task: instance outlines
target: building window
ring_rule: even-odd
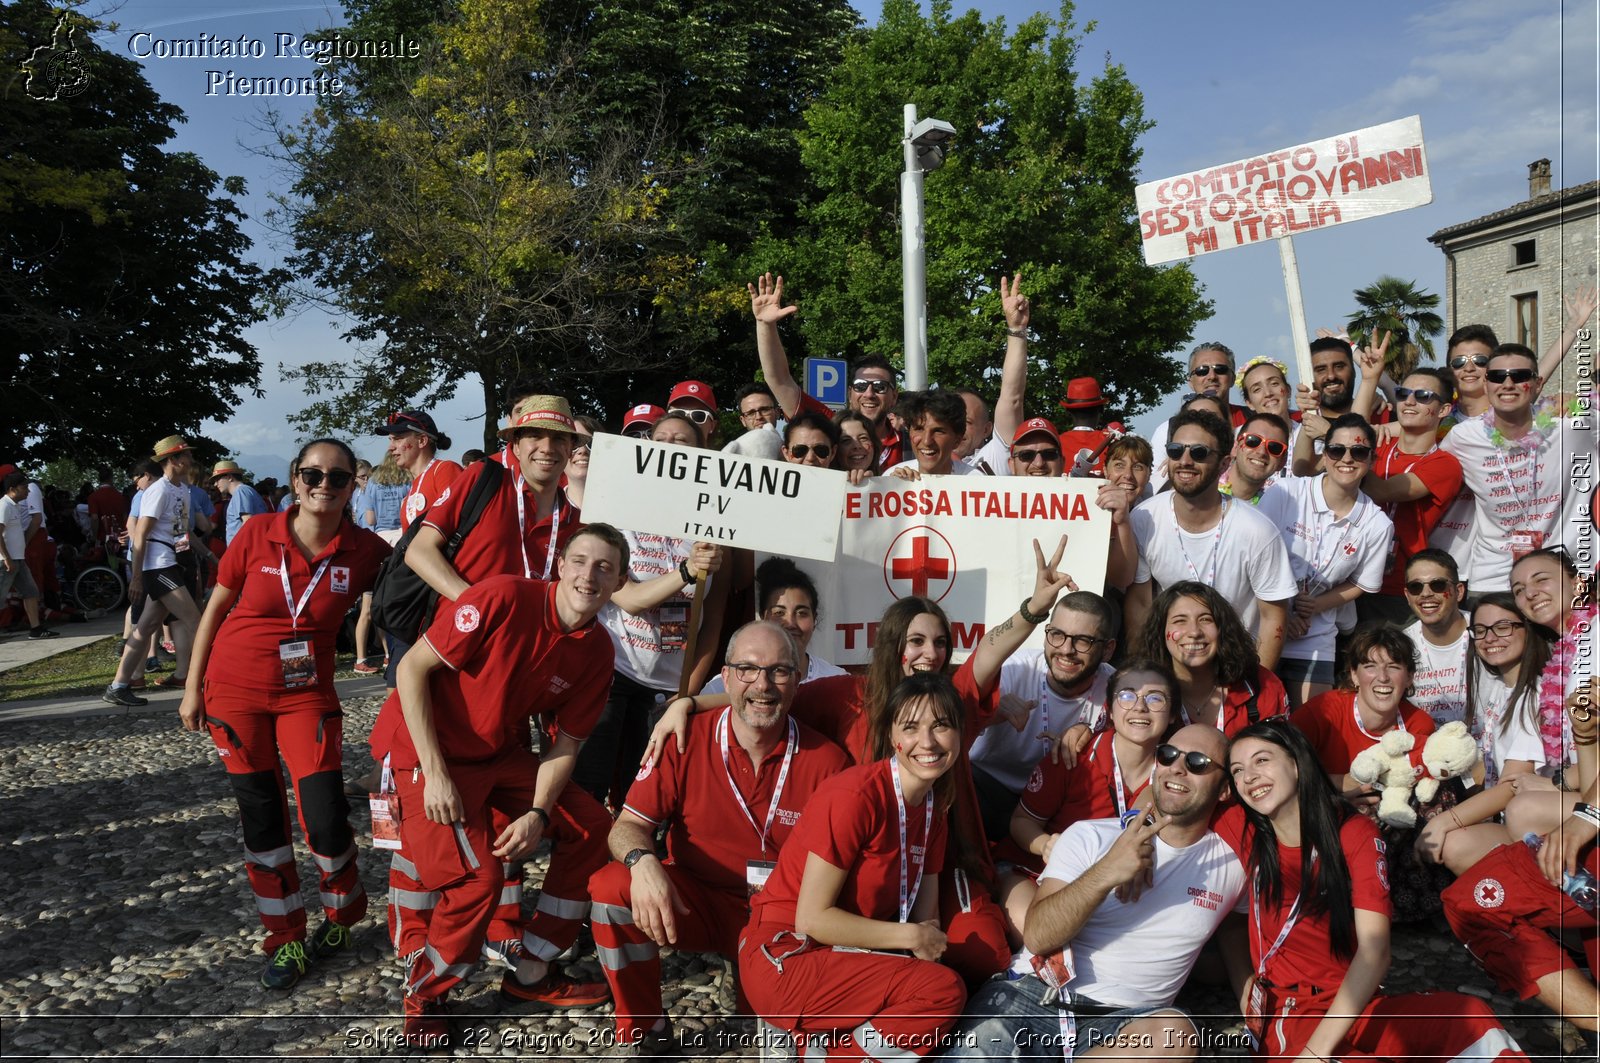
[[[1536,293],[1515,296],[1515,333],[1517,342],[1538,351],[1538,298]]]
[[[1511,245],[1512,251],[1512,268],[1534,265],[1536,261],[1536,240],[1530,239],[1528,240],[1515,242]]]

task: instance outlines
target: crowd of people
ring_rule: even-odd
[[[1470,995],[1383,993],[1394,922],[1445,922],[1502,987],[1596,1031],[1597,786],[1592,394],[1545,394],[1569,349],[1588,350],[1595,289],[1572,295],[1566,333],[1543,355],[1472,324],[1452,334],[1442,363],[1388,378],[1386,348],[1322,334],[1308,350],[1312,378],[1292,386],[1287,366],[1204,342],[1190,354],[1184,407],[1145,439],[1098,422],[1107,400],[1093,378],[1069,382],[1062,425],[1027,411],[1029,304],[1019,277],[1001,279],[1003,355],[997,404],[960,387],[901,393],[890,361],[869,355],[850,367],[849,408],[835,415],[795,383],[779,332],[790,315],[781,277],[749,286],[760,377],[738,390],[732,453],[842,471],[852,483],[953,475],[1085,477],[1110,522],[1105,585],[1079,587],[1053,533],[1034,540],[1034,588],[1012,616],[986,617],[985,634],[957,667],[950,619],[935,600],[906,596],[885,610],[865,668],[840,669],[811,645],[828,604],[792,560],[583,520],[591,441],[607,428],[529,378],[510,387],[498,451],[448,458],[450,443],[425,410],[399,410],[378,427],[388,454],[375,468],[334,438],[304,445],[279,508],[228,460],[212,467],[208,505],[187,442],[168,436],[132,471],[141,493],[126,527],[135,615],[106,702],[132,707],[162,630],[170,631],[183,727],[210,733],[236,794],[270,989],[290,990],[318,959],[347,950],[368,906],[357,861],[387,856],[389,933],[405,973],[405,1040],[424,1049],[449,1045],[448,994],[482,962],[502,969],[501,997],[532,1009],[614,1007],[617,1042],[646,1057],[684,1051],[661,996],[661,947],[717,952],[737,963],[740,1006],[808,1055],[835,1058],[1195,1058],[1204,1039],[1173,1000],[1191,979],[1228,987],[1261,1055],[1271,1058],[1524,1058],[1490,1008]],[[710,385],[691,379],[628,408],[620,433],[675,447],[718,447],[720,408]],[[384,672],[389,690],[370,737],[374,766],[348,764],[334,677],[338,631],[354,615],[357,672]],[[411,630],[375,629],[371,592],[385,566],[406,565],[437,598]],[[1356,765],[1375,746],[1443,785],[1427,801],[1386,791]],[[318,873],[322,923],[308,932],[286,798],[289,786]],[[557,962],[589,925],[605,981],[574,980]],[[375,851],[360,854],[347,800],[368,797]],[[550,858],[531,911],[523,905],[524,865],[544,847]],[[1464,771],[1434,763],[1464,724]]]

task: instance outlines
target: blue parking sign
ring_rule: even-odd
[[[804,391],[816,400],[834,409],[843,409],[847,404],[846,359],[819,357],[807,357],[804,361]]]

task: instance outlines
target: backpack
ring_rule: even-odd
[[[408,644],[414,643],[433,618],[440,595],[405,562],[409,546],[424,525],[420,515],[406,530],[380,568],[373,590],[371,620],[375,625]],[[464,501],[457,529],[443,544],[442,551],[446,560],[452,560],[466,537],[478,523],[489,501],[504,481],[506,470],[500,463],[485,458],[479,464],[484,467]]]

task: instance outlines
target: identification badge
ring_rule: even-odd
[[[315,685],[317,681],[316,664],[313,648],[309,640],[290,638],[279,642],[279,653],[285,689],[298,689]]]
[[[684,599],[670,600],[659,607],[658,640],[659,650],[664,653],[675,653],[682,652],[686,646],[689,611],[689,605]]]
[[[1541,548],[1545,538],[1544,532],[1530,530],[1517,530],[1512,532],[1509,538],[1509,543],[1514,562],[1532,552]]]
[[[772,861],[747,861],[747,868],[746,875],[748,896],[753,896],[762,889],[776,867],[776,863]]]
[[[1264,1034],[1266,1022],[1263,1014],[1264,996],[1263,987],[1258,977],[1252,984],[1250,992],[1247,1011],[1245,1017],[1246,1025],[1255,1043],[1259,1045]]]
[[[397,850],[401,849],[400,828],[400,799],[398,793],[390,793],[369,794],[369,806],[374,847],[380,849]]]
[[[191,550],[191,541],[188,533],[180,536],[176,537],[174,544],[174,553],[181,554]]]

